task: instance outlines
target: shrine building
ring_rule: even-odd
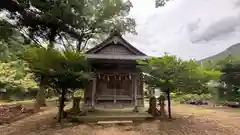
[[[91,82],[89,82],[84,92],[84,98],[85,106],[96,108],[96,107],[113,108],[118,108],[131,107],[135,108],[144,106],[143,76],[141,72],[137,67],[137,63],[136,60],[145,60],[151,58],[133,46],[122,37],[117,31],[112,32],[108,38],[100,44],[92,48],[86,52],[86,56],[90,65],[91,70],[94,74],[94,77]]]

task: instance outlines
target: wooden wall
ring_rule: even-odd
[[[115,97],[118,99],[117,102],[118,103],[124,102],[129,104],[134,105],[134,83],[133,79],[136,79],[137,83],[137,105],[139,106],[143,106],[144,102],[143,86],[142,75],[141,73],[137,72],[136,65],[135,61],[121,61],[121,63],[118,61],[108,61],[104,61],[98,62],[100,61],[94,61],[92,64],[92,68],[94,69],[96,76],[96,93],[94,99],[97,106],[98,102],[98,101],[102,101],[105,97],[107,103],[108,99],[110,104],[114,98]],[[118,89],[114,94],[115,90],[108,87],[108,79],[104,79],[98,76],[100,74],[114,74],[112,73],[119,74],[128,74],[132,75],[132,79],[121,79],[121,89]],[[90,82],[88,87],[86,88],[85,89],[85,101],[86,103],[91,105],[92,87],[93,89],[92,82]]]
[[[92,92],[93,82],[94,81],[90,80],[87,86],[84,90],[84,101],[85,105],[90,106],[91,104],[92,96]]]
[[[141,74],[137,74],[136,77],[132,78],[132,80],[123,80],[121,81],[122,89],[115,90],[113,89],[108,88],[106,84],[111,83],[106,80],[97,78],[96,91],[95,97],[94,97],[96,105],[98,105],[98,103],[102,103],[107,104],[107,103],[112,104],[115,97],[116,99],[116,103],[119,104],[128,104],[133,106],[134,104],[134,90],[133,79],[136,79],[137,85],[137,105],[139,106],[143,106],[144,104],[144,100],[143,85],[142,76]],[[84,100],[86,105],[91,105],[92,88],[93,88],[92,84],[93,84],[91,80],[87,88],[85,88],[84,97],[85,95],[85,100]]]
[[[121,55],[125,55],[132,54],[132,52],[125,47],[121,45],[117,44],[114,44],[110,45],[104,48],[98,52],[96,53],[101,54],[112,54]]]

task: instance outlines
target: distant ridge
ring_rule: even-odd
[[[208,60],[212,61],[219,60],[219,59],[223,59],[230,55],[233,57],[240,57],[240,43],[236,43],[238,44],[235,44],[231,46],[225,50],[217,54],[203,59],[198,62],[210,61]]]

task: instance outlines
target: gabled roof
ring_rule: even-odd
[[[126,48],[135,55],[146,56],[146,54],[145,54],[133,46],[122,37],[121,34],[116,31],[115,31],[111,33],[109,37],[100,44],[90,49],[85,53],[90,54],[95,54],[104,48],[110,45],[112,45],[112,43],[116,42],[120,45],[124,46]]]

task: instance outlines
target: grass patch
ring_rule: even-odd
[[[13,104],[29,104],[34,102],[36,100],[24,100],[22,101],[10,101],[12,102],[6,101],[0,101],[0,105],[4,105]]]
[[[5,105],[18,104],[31,104],[35,102],[36,101],[34,98],[33,100],[29,100],[15,101],[9,101],[11,102],[4,100],[0,100],[0,105]],[[47,102],[56,101],[57,100],[56,96],[55,98],[47,99],[46,100]]]

